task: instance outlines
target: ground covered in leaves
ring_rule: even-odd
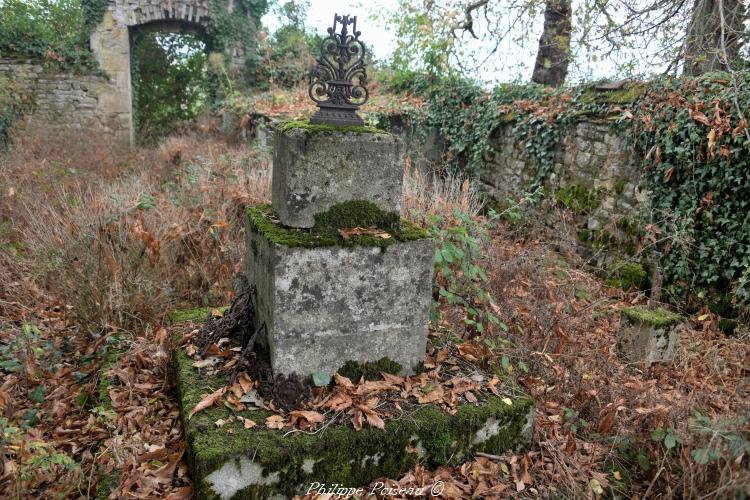
[[[115,172],[103,178],[82,168],[71,174],[74,160],[42,161],[55,152],[38,146],[34,176],[3,178],[3,227],[0,245],[0,433],[0,497],[189,498],[193,492],[169,365],[175,342],[165,313],[191,306],[229,304],[243,239],[234,221],[244,202],[262,201],[267,185],[267,165],[257,158],[245,163],[248,152],[215,143],[198,152],[190,141],[170,143],[149,164],[168,173],[142,177],[137,190],[122,190],[126,165],[101,158]],[[444,482],[443,497],[560,496],[586,498],[606,495],[728,498],[748,492],[750,444],[750,370],[750,339],[720,333],[716,318],[705,309],[687,318],[674,363],[648,366],[623,362],[616,352],[621,308],[647,301],[642,292],[609,289],[577,256],[564,215],[552,230],[531,209],[523,222],[494,222],[470,213],[473,222],[486,226],[490,236],[480,251],[494,312],[503,327],[479,333],[467,320],[465,309],[440,298],[432,348],[423,373],[409,378],[390,376],[370,381],[337,377],[330,391],[311,389],[298,408],[283,408],[262,390],[255,402],[276,408],[273,421],[244,423],[285,429],[317,428],[336,418],[357,426],[379,427],[394,406],[438,401],[449,412],[457,400],[470,402],[492,392],[493,380],[516,384],[536,400],[536,424],[532,447],[498,456],[480,455],[459,466],[428,470],[420,466],[400,478],[383,478],[384,483],[408,488]],[[38,191],[39,179],[85,186],[94,176],[106,200],[122,200],[122,208],[113,219],[110,204],[91,214],[96,239],[89,254],[63,251],[83,230],[71,223],[51,234],[49,255],[30,245],[45,241],[23,233],[77,210],[96,208],[82,191]],[[257,378],[240,375],[235,383],[205,403],[252,404],[241,400],[261,387]],[[221,344],[202,357],[195,347],[196,369],[231,369],[237,346]],[[91,264],[65,282],[39,263],[57,264],[56,272]],[[184,326],[183,344],[188,347],[199,322]],[[460,183],[446,213],[462,207]],[[81,300],[86,290],[101,292],[98,301]],[[118,284],[118,288],[99,288],[96,277]],[[465,368],[467,362],[480,368],[481,380]],[[415,207],[414,190],[403,206]],[[45,208],[39,204],[45,197],[57,200]],[[155,266],[167,268],[168,273],[154,275]]]

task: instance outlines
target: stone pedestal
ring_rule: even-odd
[[[315,223],[314,216],[339,203],[351,200],[362,200],[372,202],[384,211],[399,213],[402,188],[403,169],[397,139],[390,134],[366,127],[334,127],[327,125],[316,125],[303,122],[290,122],[283,125],[276,133],[274,143],[274,162],[272,184],[273,207],[282,224],[292,227],[311,228]]]
[[[678,341],[681,317],[676,314],[663,309],[650,310],[645,305],[623,309],[619,338],[619,349],[622,356],[630,362],[644,362],[648,365],[659,362],[670,362],[674,357]]]
[[[247,277],[257,288],[256,328],[265,323],[273,373],[307,375],[317,372],[334,373],[347,361],[375,361],[385,357],[398,362],[406,372],[424,359],[430,308],[435,246],[423,230],[403,221],[391,230],[387,239],[370,235],[358,236],[345,240],[335,232],[313,232],[282,227],[273,220],[271,206],[248,208],[246,236],[247,240]]]

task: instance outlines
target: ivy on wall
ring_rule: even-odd
[[[83,31],[84,41],[87,45],[90,34],[91,34],[102,20],[107,9],[109,2],[108,0],[80,0],[82,14],[83,16]]]
[[[501,126],[511,125],[515,136],[536,164],[535,186],[541,185],[549,176],[553,168],[555,151],[566,129],[584,115],[606,117],[618,114],[623,104],[631,104],[643,93],[643,86],[634,84],[613,92],[597,92],[591,85],[570,89],[552,89],[534,84],[523,85],[501,84],[488,93],[475,82],[460,77],[436,80],[417,75],[411,82],[411,90],[426,98],[422,114],[416,118],[420,128],[433,128],[439,131],[446,144],[447,159],[457,168],[477,176],[484,167],[487,158],[493,151],[492,141],[494,132]]]
[[[425,104],[415,118],[418,128],[436,128],[445,141],[446,159],[454,167],[476,176],[481,172],[493,150],[492,134],[500,126],[512,126],[514,135],[536,164],[535,185],[542,185],[553,169],[555,152],[566,129],[584,116],[608,117],[621,135],[631,139],[637,158],[641,158],[654,216],[651,236],[665,276],[664,290],[670,299],[691,307],[706,301],[715,313],[733,317],[750,302],[750,135],[744,114],[750,110],[750,72],[743,72],[735,85],[728,74],[714,73],[695,79],[668,79],[652,81],[649,85],[630,85],[613,92],[598,92],[590,85],[572,89],[552,90],[533,85],[520,86],[502,85],[488,93],[473,82],[454,78],[437,81],[418,77],[410,81],[410,89],[425,98]]]
[[[211,51],[224,52],[238,46],[244,49],[245,79],[244,83],[250,86],[255,85],[262,77],[262,69],[263,57],[260,50],[257,38],[257,33],[260,27],[260,19],[266,12],[268,8],[268,0],[211,0],[210,5],[211,20],[207,30],[207,44]],[[230,9],[226,7],[228,1],[234,1],[234,7]]]
[[[720,73],[708,74],[696,79],[654,81],[645,97],[636,108],[633,132],[639,152],[642,156],[653,209],[659,217],[661,263],[669,283],[665,289],[676,298],[686,300],[694,293],[708,300],[715,313],[730,315],[724,294],[734,294],[735,301],[750,301],[750,137],[744,115],[750,107],[750,72],[739,73],[736,89],[728,74]]]

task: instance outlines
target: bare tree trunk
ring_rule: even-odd
[[[544,26],[542,35],[539,42],[539,46],[532,78],[533,82],[555,87],[562,85],[567,75],[571,54],[572,13],[571,0],[546,0],[544,18]]]
[[[746,17],[746,10],[742,0],[695,0],[693,8],[685,46],[685,74],[696,76],[706,72],[727,70],[727,64],[735,63],[739,58],[739,51],[744,33],[744,21]]]

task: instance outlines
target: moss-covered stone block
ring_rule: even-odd
[[[398,215],[400,211],[403,171],[399,144],[395,136],[381,130],[371,130],[365,127],[336,127],[328,125],[315,125],[293,122],[282,125],[275,133],[272,188],[273,207],[282,223],[287,226],[301,228],[310,228],[316,223],[315,216],[328,210],[335,205],[352,200],[364,200],[372,203],[382,210]]]
[[[234,412],[225,406],[208,409],[188,418],[189,413],[205,394],[213,392],[225,383],[224,378],[200,376],[182,349],[177,349],[173,357],[183,425],[187,441],[194,487],[198,499],[237,499],[286,498],[303,494],[312,482],[355,487],[364,486],[380,477],[397,478],[420,462],[428,467],[460,463],[476,451],[497,454],[517,446],[522,443],[531,421],[532,401],[522,397],[511,399],[492,397],[480,405],[467,404],[459,406],[455,415],[450,415],[432,405],[421,407],[405,418],[387,421],[385,430],[366,427],[357,432],[350,423],[329,425],[325,430],[314,434],[264,428],[263,424],[269,413],[261,410],[242,412],[242,416],[258,423],[257,427],[247,430],[237,420],[217,428],[215,421],[228,418]]]
[[[424,231],[405,221],[401,221],[388,239],[366,234],[346,239],[339,235],[333,220],[309,230],[287,228],[273,220],[270,207],[249,207],[247,233],[247,281],[256,285],[256,330],[265,324],[263,341],[268,347],[274,372],[304,376],[322,372],[332,375],[348,361],[369,362],[386,357],[398,363],[407,371],[424,358],[434,267],[435,244]]]
[[[674,358],[681,326],[681,316],[665,309],[650,309],[645,306],[636,306],[623,309],[621,313],[622,320],[619,335],[618,346],[622,356],[632,362],[639,362],[644,361],[648,365],[659,362],[668,362]]]

